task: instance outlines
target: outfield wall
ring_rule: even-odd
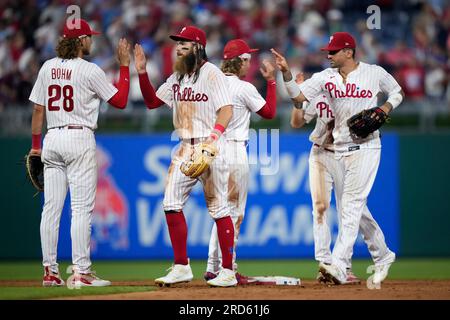
[[[99,167],[99,177],[97,201],[93,219],[92,255],[94,259],[170,258],[172,254],[162,205],[165,177],[173,148],[178,142],[172,142],[169,135],[97,135]],[[450,237],[446,235],[450,221],[448,201],[444,201],[449,194],[445,187],[449,177],[449,170],[443,170],[450,159],[449,152],[442,146],[449,145],[450,136],[399,136],[387,133],[383,138],[382,158],[376,181],[368,201],[369,208],[383,229],[389,246],[400,255],[407,256],[434,255],[450,255]],[[246,217],[242,226],[238,253],[241,258],[286,258],[313,257],[313,246],[311,204],[308,184],[308,159],[310,147],[306,134],[281,134],[279,141],[279,157],[266,157],[263,141],[276,140],[276,133],[270,137],[252,135],[250,146],[251,173]],[[21,168],[17,163],[30,144],[27,139],[0,139],[0,144],[4,152],[1,187],[2,192],[1,213],[3,217],[0,258],[29,258],[40,257],[39,229],[40,203],[42,199],[33,196],[33,190],[28,184]],[[195,189],[185,208],[189,231],[188,247],[190,258],[205,258],[212,220],[207,213],[200,184]],[[59,253],[60,258],[70,258],[70,213],[66,202],[61,223]],[[334,239],[337,234],[337,217],[333,198],[329,219]],[[362,239],[357,240],[354,257],[368,257],[368,252]],[[442,149],[435,157],[434,164],[427,168],[432,153],[439,145]],[[276,144],[269,150],[268,154],[277,149]]]

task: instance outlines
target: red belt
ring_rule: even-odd
[[[322,146],[323,149],[329,152],[335,153],[334,152],[334,150],[323,147]],[[314,142],[314,146],[319,147],[320,149],[321,146],[315,143]]]

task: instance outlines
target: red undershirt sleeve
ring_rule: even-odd
[[[266,103],[257,113],[257,114],[266,119],[272,119],[275,117],[276,113],[276,82],[273,80],[267,82],[266,99]]]
[[[126,107],[128,98],[130,83],[129,71],[129,67],[127,66],[120,66],[120,72],[119,81],[116,86],[118,90],[114,96],[108,100],[108,103],[114,107],[121,109],[123,109]]]
[[[142,94],[144,98],[144,103],[146,104],[147,108],[152,109],[157,108],[165,104],[165,103],[156,96],[156,92],[151,84],[147,73],[142,73],[144,74],[139,74],[139,82]]]

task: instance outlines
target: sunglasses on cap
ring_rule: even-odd
[[[339,50],[328,51],[329,56],[330,55],[334,55],[338,53],[338,52],[342,50],[343,49],[339,49]]]
[[[251,54],[247,53],[245,53],[238,56],[243,60],[248,60],[248,62],[251,58]]]

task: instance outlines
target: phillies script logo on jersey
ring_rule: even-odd
[[[327,82],[325,85],[325,89],[329,92],[330,96],[336,98],[343,98],[347,97],[354,98],[371,98],[373,95],[371,91],[369,90],[360,90],[356,86],[356,84],[347,83],[345,88],[345,92],[341,90],[337,89],[335,84],[331,82]]]
[[[334,118],[334,116],[332,110],[330,109],[328,104],[322,101],[321,101],[316,104],[316,108],[318,109],[320,118]]]
[[[180,86],[181,85],[175,84],[172,86],[173,92],[173,97],[175,101],[188,101],[197,102],[204,101],[204,102],[208,101],[208,97],[206,94],[202,93],[195,93],[192,88],[188,87],[184,88],[182,92],[181,93]]]

